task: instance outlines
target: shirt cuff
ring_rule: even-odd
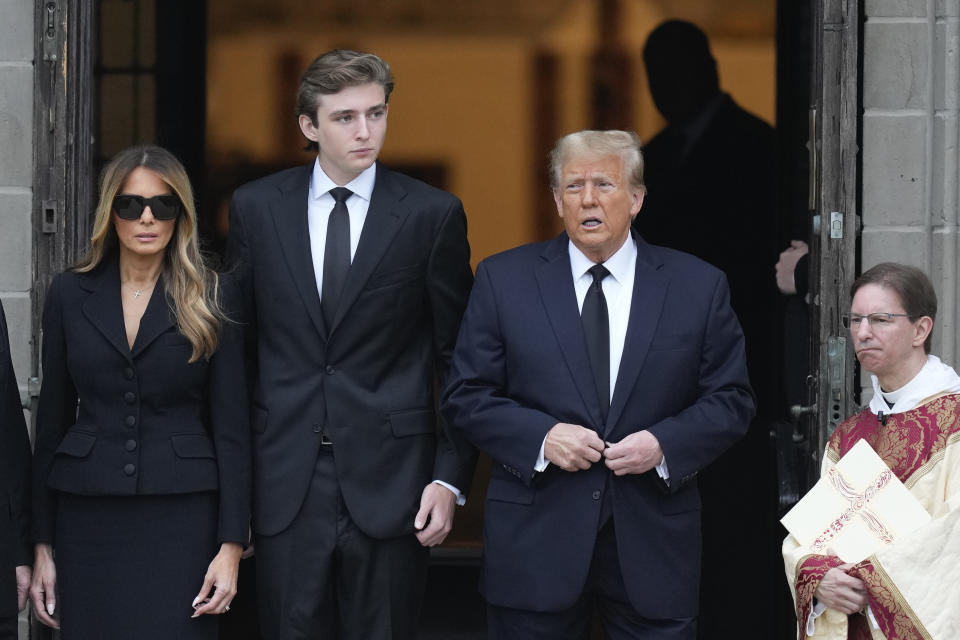
[[[434,480],[433,483],[439,484],[447,489],[453,493],[456,497],[456,504],[459,506],[463,506],[466,501],[466,497],[454,486],[441,480]]]
[[[550,464],[548,460],[546,460],[544,451],[545,451],[546,436],[545,436],[540,448],[538,456],[536,463],[534,467],[534,471],[538,473],[545,471]]]
[[[670,482],[669,483],[670,477],[669,470],[666,461],[665,456],[663,456],[659,464],[656,465],[656,470],[660,478],[669,486]]]

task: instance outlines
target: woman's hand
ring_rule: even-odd
[[[52,617],[56,611],[56,569],[53,554],[52,546],[48,544],[36,544],[35,549],[35,557],[33,573],[30,589],[30,596],[36,616],[44,624],[56,629],[60,628],[59,622]]]
[[[835,568],[830,569],[824,576],[814,594],[815,598],[829,608],[850,615],[862,610],[868,604],[867,591],[865,585],[862,580],[851,576],[846,573],[853,565],[848,563]]]
[[[230,609],[229,605],[237,591],[238,566],[243,549],[240,543],[223,543],[218,553],[211,562],[206,573],[202,587],[193,603],[194,613],[191,617],[196,617],[206,614],[221,614]]]

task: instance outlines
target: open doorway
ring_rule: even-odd
[[[391,102],[391,129],[382,157],[387,164],[459,195],[467,207],[474,263],[497,251],[555,234],[560,228],[547,192],[545,156],[554,140],[567,131],[604,125],[635,129],[647,140],[665,125],[649,94],[641,53],[647,36],[664,19],[681,18],[697,23],[709,36],[723,87],[740,105],[778,129],[774,242],[762,248],[769,256],[769,278],[777,252],[795,235],[804,233],[808,209],[795,216],[797,198],[807,201],[805,146],[808,129],[808,56],[807,16],[787,1],[738,0],[719,9],[709,0],[685,3],[681,11],[668,1],[627,2],[560,0],[534,3],[361,2],[307,3],[302,2],[105,0],[101,3],[97,112],[97,158],[102,160],[129,143],[152,140],[173,150],[184,160],[199,195],[206,246],[218,251],[226,234],[226,209],[234,187],[282,168],[309,163],[293,114],[293,97],[300,73],[317,53],[338,46],[376,51],[392,64],[399,84]],[[781,535],[776,520],[774,453],[767,426],[760,427],[743,459],[757,464],[750,469],[765,545],[756,561],[765,568],[763,592],[773,594],[756,637],[779,637],[780,629],[792,629],[792,612],[773,602],[785,591],[775,553]],[[442,558],[456,566],[475,567],[479,557],[486,460],[481,464],[468,507],[458,514],[457,527]],[[739,191],[751,189],[749,175],[717,198],[737,199]],[[769,307],[779,337],[780,301]],[[741,564],[745,549],[730,549]],[[618,70],[613,77],[600,65],[611,65]],[[779,342],[771,355],[780,366]],[[782,396],[773,414],[787,406]]]

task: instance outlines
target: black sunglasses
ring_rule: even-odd
[[[158,220],[172,220],[177,218],[182,210],[182,205],[177,196],[170,194],[147,198],[137,195],[117,195],[113,202],[113,209],[122,220],[136,220],[140,218],[145,208],[149,206],[154,217]]]

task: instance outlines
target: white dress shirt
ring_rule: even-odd
[[[330,215],[335,204],[335,200],[329,191],[338,186],[324,172],[316,159],[311,177],[308,193],[308,230],[317,290],[322,300],[322,286],[327,227]],[[346,201],[350,223],[350,256],[351,264],[355,255],[370,204],[376,176],[376,162],[354,179],[343,186],[354,193]],[[465,497],[458,488],[441,480],[433,480],[453,492],[459,505],[465,504]]]
[[[637,245],[630,235],[621,247],[603,263],[611,275],[604,278],[601,284],[607,306],[610,338],[609,357],[610,402],[612,402],[622,357],[630,314],[636,269]],[[582,253],[572,242],[568,242],[568,250],[578,309],[581,313],[586,294],[593,282],[593,277],[588,271],[596,264]],[[545,438],[534,471],[543,471],[549,464],[544,455]],[[657,466],[657,473],[666,481],[669,475],[664,457]]]
[[[322,276],[328,223],[335,201],[329,191],[338,186],[324,173],[317,160],[314,164],[309,187],[308,200],[308,228],[310,239],[311,252],[318,292],[322,299]],[[352,262],[358,246],[362,230],[369,207],[376,176],[376,164],[374,163],[353,180],[344,186],[354,193],[346,201],[350,224],[350,258]]]

